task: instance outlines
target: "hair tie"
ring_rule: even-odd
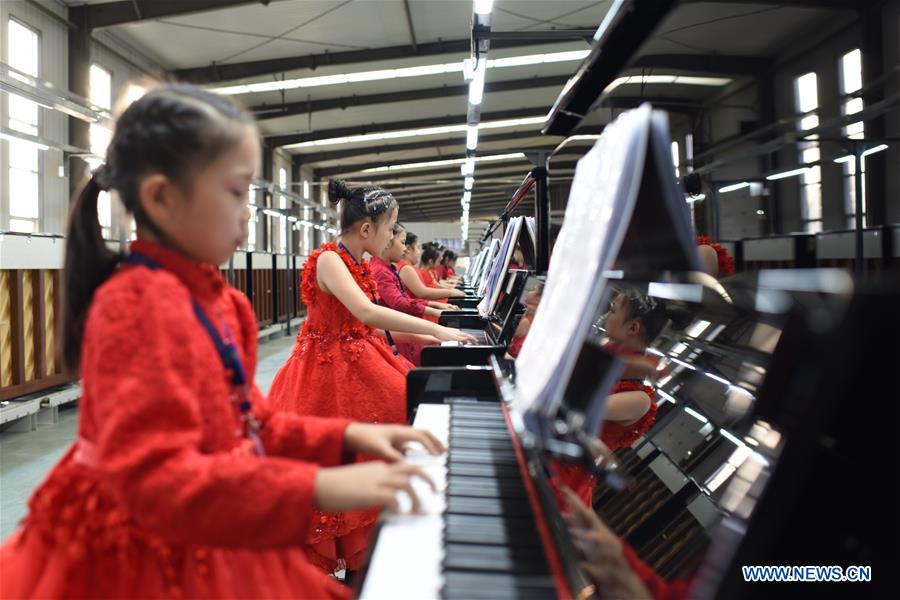
[[[110,170],[107,163],[104,163],[92,171],[92,179],[99,188],[104,191],[109,191],[111,187],[111,177]]]

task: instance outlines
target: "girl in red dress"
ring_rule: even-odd
[[[670,321],[673,329],[682,329],[690,323],[691,317],[687,312],[667,307],[663,302],[644,295],[636,290],[629,288],[616,295],[603,319],[604,329],[618,353],[624,356],[628,364],[623,378],[615,384],[612,393],[607,399],[599,439],[611,452],[631,445],[647,432],[655,420],[657,411],[656,393],[653,387],[645,384],[645,372],[655,372],[656,360],[645,355],[647,347]],[[592,506],[592,496],[596,478],[589,472],[576,465],[558,463],[557,467],[558,481],[572,489],[586,505]]]
[[[191,86],[176,85],[157,88],[132,104],[118,120],[105,165],[95,173],[74,202],[66,242],[64,347],[67,364],[81,370],[83,393],[79,408],[78,439],[29,500],[29,515],[0,549],[0,598],[316,597],[344,598],[347,591],[310,565],[298,543],[309,533],[312,509],[341,510],[394,504],[393,491],[407,488],[414,469],[400,462],[338,466],[358,451],[397,461],[401,445],[414,438],[439,451],[431,437],[407,428],[352,424],[345,420],[307,418],[271,411],[253,383],[257,345],[256,320],[247,298],[224,282],[217,268],[246,240],[249,190],[259,153],[258,134],[250,117],[222,97]],[[113,188],[136,221],[138,239],[126,258],[110,251],[102,238],[97,211],[98,193]]]
[[[449,300],[449,296],[461,297],[465,294],[460,290],[450,290],[439,285],[434,270],[434,263],[438,254],[433,245],[429,244],[418,252],[410,253],[408,248],[407,256],[411,262],[410,267],[400,269],[402,279],[415,297],[432,299],[437,302],[443,304]],[[417,277],[421,283],[423,287],[416,287],[412,281],[413,276]],[[437,324],[439,318],[426,315],[424,318]],[[420,261],[422,266],[419,268],[411,267]]]
[[[389,244],[380,257],[373,257],[370,262],[377,284],[381,303],[387,307],[417,317],[429,316],[435,318],[439,317],[442,310],[456,309],[450,305],[415,298],[403,283],[396,263],[402,259],[406,251],[406,230],[397,223],[393,228],[394,234]],[[441,343],[437,339],[430,336],[424,336],[420,343],[406,342],[396,342],[397,350],[415,366],[419,366],[421,352],[423,345]]]
[[[406,251],[404,255],[405,260],[396,264],[402,282],[407,289],[411,297],[427,300],[430,307],[440,310],[458,310],[458,306],[447,303],[450,297],[457,298],[464,297],[465,293],[461,290],[455,289],[438,289],[429,275],[425,275],[423,271],[414,267],[421,259],[423,252],[419,245],[417,236],[406,232]],[[438,322],[438,317],[427,314],[423,317],[434,322]]]
[[[370,423],[406,423],[406,374],[411,365],[391,347],[397,342],[422,342],[429,335],[439,340],[472,341],[471,335],[378,305],[377,283],[369,263],[362,254],[380,255],[390,241],[397,216],[397,205],[391,193],[376,187],[348,188],[343,182],[332,180],[328,187],[332,203],[341,203],[341,240],[325,243],[309,257],[302,272],[302,298],[308,311],[291,356],[275,377],[269,398],[276,408],[304,415],[348,418]],[[333,514],[317,513],[304,544],[310,559],[327,572],[343,568],[356,571],[362,564],[377,514],[376,510]]]

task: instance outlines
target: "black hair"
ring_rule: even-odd
[[[407,231],[406,241],[406,245],[409,247],[413,246],[418,240],[418,236],[415,234],[411,232]]]
[[[64,275],[63,356],[69,368],[78,369],[86,316],[95,291],[113,274],[123,256],[106,247],[98,217],[98,197],[101,191],[116,190],[125,209],[134,216],[137,225],[151,231],[164,242],[167,238],[148,218],[140,204],[139,187],[142,177],[152,173],[162,173],[179,185],[188,186],[192,183],[190,174],[212,162],[238,140],[242,130],[234,125],[254,126],[254,121],[250,115],[222,96],[186,84],[172,84],[156,88],[131,104],[117,119],[114,133],[107,149],[105,164],[96,170],[77,195],[72,205],[68,224]]]
[[[456,259],[457,255],[451,250],[447,249],[444,252],[440,262],[445,265],[449,262]]]
[[[625,299],[626,314],[628,319],[638,319],[642,325],[642,332],[645,343],[649,344],[658,336],[668,322],[673,330],[680,331],[686,328],[693,320],[693,314],[689,311],[680,307],[669,305],[665,301],[645,295],[632,287],[618,291]]]
[[[422,254],[420,260],[423,265],[429,262],[436,261],[438,258],[438,251],[433,244],[427,244],[423,247]]]
[[[401,233],[403,231],[405,231],[405,227],[400,223],[396,222],[392,229],[392,236],[395,237]]]
[[[340,180],[330,180],[328,189],[329,200],[335,204],[341,203],[340,220],[342,232],[346,232],[357,223],[366,219],[371,219],[377,226],[385,216],[398,207],[397,202],[391,193],[380,187],[363,187],[349,188],[345,182]]]

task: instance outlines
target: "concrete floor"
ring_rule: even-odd
[[[52,425],[42,425],[35,431],[18,433],[0,432],[0,540],[4,540],[12,533],[27,510],[27,502],[32,492],[74,441],[77,431],[78,409],[73,403],[61,407],[59,422]],[[293,347],[294,337],[290,336],[262,344],[259,350],[259,363],[256,376],[256,381],[263,393],[267,393],[275,374],[288,358]]]

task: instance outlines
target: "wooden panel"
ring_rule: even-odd
[[[25,369],[24,336],[23,332],[24,320],[23,281],[23,272],[19,270],[10,270],[9,274],[11,339],[11,354],[12,362],[11,366],[12,380],[12,385],[17,385],[25,382]]]
[[[56,373],[56,328],[55,281],[55,271],[47,270],[42,272],[43,277],[44,295],[43,305],[44,309],[44,331],[45,339],[44,350],[45,374],[49,376]]]
[[[12,386],[12,341],[11,302],[9,280],[9,272],[5,270],[0,270],[0,388]]]
[[[35,327],[33,307],[34,293],[32,277],[33,270],[22,270],[20,280],[22,284],[22,311],[23,319],[22,336],[24,360],[24,381],[31,381],[35,379]]]
[[[63,303],[63,270],[55,270],[52,275],[53,283],[53,304],[55,317],[54,322],[53,335],[54,343],[52,348],[54,359],[53,363],[54,367],[53,373],[60,374],[65,372],[65,364],[62,356],[63,340],[63,322],[64,318]]]
[[[32,301],[30,306],[26,306],[26,311],[30,308],[32,313],[33,369],[33,379],[38,380],[46,377],[46,336],[47,326],[45,310],[45,299],[44,272],[40,270],[32,270],[30,274],[32,293]]]

